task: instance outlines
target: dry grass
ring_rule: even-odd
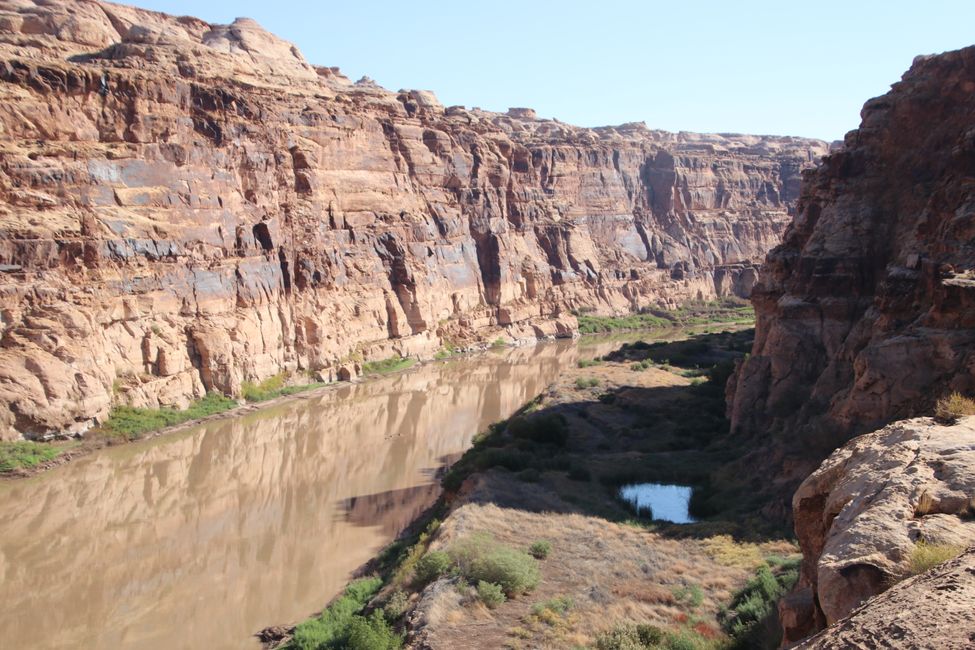
[[[940,422],[946,424],[954,424],[959,418],[971,415],[975,415],[975,400],[964,396],[956,392],[954,392],[949,395],[938,400],[935,409],[935,419]]]
[[[717,560],[733,556],[733,539],[673,539],[645,530],[579,514],[539,513],[469,502],[455,511],[443,524],[436,544],[444,547],[478,532],[489,532],[500,542],[516,548],[526,548],[542,535],[552,542],[552,554],[541,563],[542,582],[531,596],[508,600],[486,615],[455,596],[455,590],[438,590],[435,597],[424,599],[426,619],[438,621],[424,628],[424,642],[433,648],[487,647],[565,648],[592,644],[598,634],[616,622],[639,621],[670,629],[691,619],[710,635],[719,635],[718,614],[721,606],[751,575],[750,562]],[[752,544],[744,557],[760,557],[766,546]],[[562,598],[573,603],[564,612],[550,604]],[[503,481],[503,477],[487,475],[480,482]],[[698,593],[698,586],[703,588],[697,597],[689,598],[686,593]],[[468,613],[463,617],[456,614],[457,609]],[[716,547],[724,553],[715,557]]]
[[[965,549],[961,546],[946,544],[933,544],[920,539],[915,545],[911,553],[909,567],[910,576],[919,575],[940,564],[956,557]]]

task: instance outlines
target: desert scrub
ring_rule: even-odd
[[[415,573],[415,583],[421,586],[426,585],[444,575],[450,570],[451,560],[448,554],[443,551],[436,550],[427,552],[416,562]]]
[[[118,406],[111,411],[109,418],[101,428],[109,434],[118,435],[133,440],[146,433],[192,420],[226,411],[238,405],[235,401],[218,393],[208,393],[205,397],[193,403],[185,411],[171,408],[151,409],[123,406]]]
[[[490,609],[494,609],[502,604],[507,600],[503,589],[499,584],[488,582],[482,580],[477,583],[477,595],[483,604]]]
[[[363,364],[362,369],[363,374],[382,374],[389,373],[405,369],[410,367],[415,364],[415,359],[407,357],[391,357],[383,360],[367,362]]]
[[[600,381],[596,378],[579,378],[575,380],[575,387],[580,390],[589,388],[593,388],[599,385]]]
[[[776,568],[775,574],[768,564],[761,565],[757,570],[754,577],[748,581],[744,587],[735,593],[729,607],[721,615],[723,629],[733,640],[731,647],[744,649],[749,648],[774,647],[778,645],[778,639],[773,638],[771,631],[778,627],[769,623],[777,614],[777,602],[780,597],[794,586],[798,578],[798,559],[781,562]]]
[[[498,337],[498,338],[491,342],[491,348],[495,349],[505,347],[507,344],[507,340],[502,337]]]
[[[603,362],[599,359],[592,359],[590,360],[581,360],[577,362],[577,368],[586,368],[598,365]]]
[[[529,552],[535,559],[546,559],[551,552],[552,546],[550,542],[546,540],[540,540],[533,542],[529,548]]]
[[[955,392],[938,400],[935,407],[935,419],[941,423],[946,424],[954,424],[959,418],[971,415],[975,415],[975,400],[965,397]]]
[[[11,442],[0,442],[0,472],[8,472],[18,469],[26,469],[55,458],[62,450],[52,445],[30,441],[15,441]]]
[[[388,622],[393,623],[403,617],[410,607],[410,602],[409,595],[401,589],[396,589],[387,599],[382,608],[384,616]]]
[[[651,625],[639,624],[618,624],[611,629],[598,635],[595,644],[597,650],[640,650],[660,647],[665,635],[661,629]]]
[[[314,382],[297,385],[287,385],[287,374],[281,373],[256,384],[252,382],[241,382],[241,395],[247,402],[262,402],[282,396],[290,395],[325,386],[325,382]]]
[[[675,600],[678,604],[682,605],[688,609],[693,610],[701,606],[704,599],[704,593],[700,586],[696,584],[691,584],[684,586],[675,588],[672,592]]]
[[[540,582],[540,573],[537,561],[529,554],[498,543],[490,535],[479,533],[457,541],[450,547],[449,554],[459,573],[472,583],[487,582],[500,585],[507,597],[513,597],[533,590]]]
[[[911,552],[909,563],[909,576],[919,575],[940,564],[956,557],[965,549],[961,546],[946,544],[933,544],[922,539],[917,542]]]
[[[328,650],[333,649],[382,650],[394,650],[402,646],[402,639],[394,633],[378,610],[367,618],[361,615],[362,610],[378,591],[382,583],[380,578],[374,577],[357,580],[349,584],[341,597],[336,600],[318,616],[299,624],[295,629],[294,635],[285,647],[294,650]]]

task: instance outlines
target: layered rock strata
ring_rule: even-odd
[[[796,641],[847,616],[866,599],[883,592],[918,569],[916,556],[927,548],[962,549],[975,544],[975,417],[969,417],[952,426],[941,426],[926,417],[896,423],[878,431],[858,437],[832,454],[821,467],[804,481],[793,497],[795,528],[803,554],[801,576],[796,591],[783,600],[781,607],[786,642]]]
[[[782,243],[769,254],[752,297],[757,313],[756,341],[750,358],[742,365],[729,392],[732,429],[744,435],[775,432],[795,454],[781,462],[782,474],[799,480],[813,470],[824,456],[854,435],[876,429],[895,420],[929,413],[934,402],[948,391],[975,392],[975,159],[975,47],[919,59],[888,94],[865,103],[860,128],[846,135],[845,146],[804,177],[796,217]]]
[[[335,68],[310,66],[296,49],[245,18],[222,26],[100,2],[8,0],[0,3],[0,412],[0,437],[36,436],[87,428],[119,403],[181,406],[210,389],[237,395],[242,381],[257,381],[277,373],[303,371],[334,379],[343,363],[395,355],[430,355],[446,339],[572,335],[577,308],[609,313],[751,291],[756,262],[780,239],[802,172],[826,153],[826,143],[805,139],[659,132],[638,124],[584,130],[516,108],[505,114],[441,106],[428,91],[387,92],[366,79],[353,84]]]

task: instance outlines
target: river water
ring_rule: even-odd
[[[422,366],[394,376],[332,388],[251,413],[224,419],[138,443],[108,448],[35,477],[0,484],[0,648],[257,648],[253,635],[266,626],[297,621],[313,613],[339,591],[355,569],[371,558],[438,497],[437,470],[463,453],[475,435],[537,395],[567,366],[617,347],[618,340],[579,345],[569,342],[546,343]]]

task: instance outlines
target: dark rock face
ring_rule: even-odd
[[[784,446],[798,452],[782,462],[783,474],[796,482],[811,472],[828,453],[856,434],[872,430],[892,421],[928,412],[934,401],[948,391],[975,392],[975,181],[975,48],[919,59],[887,95],[865,103],[861,128],[846,135],[845,148],[829,156],[819,168],[806,174],[796,216],[781,245],[769,254],[752,295],[758,316],[754,350],[729,388],[731,427],[741,435],[779,433]]]
[[[0,2],[0,403],[0,438],[85,428],[108,413],[112,403],[179,406],[211,389],[236,394],[241,382],[301,369],[331,378],[360,358],[432,354],[448,334],[454,340],[494,338],[502,331],[516,338],[573,334],[575,308],[609,313],[751,291],[756,263],[781,236],[803,171],[826,153],[826,143],[805,139],[659,132],[638,124],[587,130],[537,118],[526,108],[499,114],[440,105],[428,91],[386,91],[366,79],[353,84],[335,69],[310,66],[296,49],[245,18],[223,26],[94,1]]]

